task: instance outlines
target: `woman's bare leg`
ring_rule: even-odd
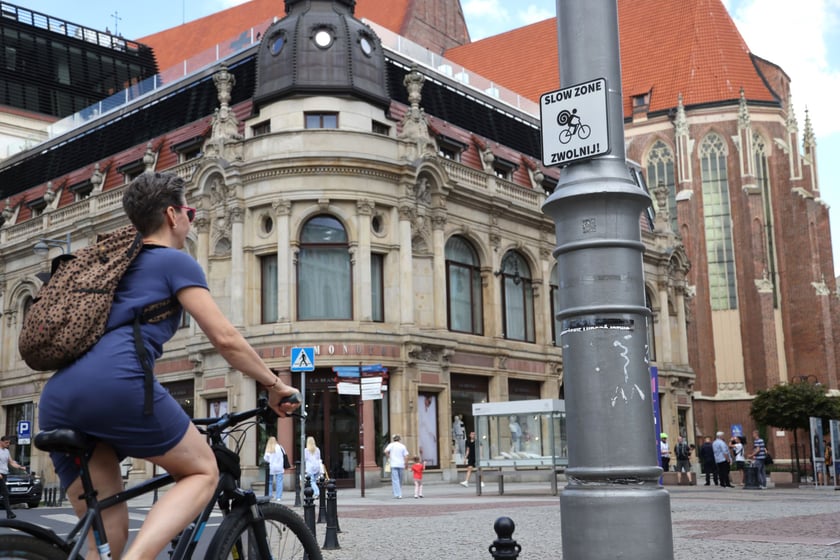
[[[164,455],[147,459],[163,468],[175,478],[176,482],[151,509],[141,529],[124,556],[125,560],[154,559],[174,537],[196,517],[209,501],[215,490],[219,476],[215,458],[205,439],[194,426],[190,425],[184,437],[175,447]]]
[[[89,462],[89,469],[94,486],[100,498],[112,496],[123,489],[123,482],[116,453],[109,445],[99,442]],[[126,545],[128,534],[128,511],[126,502],[109,508],[102,511],[102,517],[113,560],[119,560]],[[82,497],[83,491],[81,478],[77,478],[67,489],[66,493],[77,516],[81,517],[87,512],[87,505]],[[88,538],[88,551],[86,557],[92,560],[99,557],[92,531]]]

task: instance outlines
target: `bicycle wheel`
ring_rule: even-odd
[[[309,560],[322,560],[321,551],[314,536],[305,523],[302,517],[285,506],[278,504],[265,503],[260,506],[265,522],[267,536],[272,560],[300,559],[307,555]],[[207,550],[206,558],[210,560],[226,559],[245,560],[262,560],[259,555],[255,532],[244,512],[235,512],[225,518],[217,530]]]
[[[589,137],[591,133],[591,127],[587,125],[581,125],[578,131],[578,135],[580,139],[585,139]]]
[[[60,549],[47,542],[38,539],[32,536],[20,534],[4,534],[0,536],[0,559],[47,560],[66,560],[67,554]]]

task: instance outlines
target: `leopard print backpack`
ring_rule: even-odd
[[[142,238],[133,226],[126,226],[111,233],[99,236],[96,243],[80,250],[74,254],[65,254],[53,259],[51,277],[37,294],[25,316],[18,342],[20,354],[30,368],[41,371],[55,370],[69,365],[90,349],[104,333],[116,289],[121,278],[142,248]]]

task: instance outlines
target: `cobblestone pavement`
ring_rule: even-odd
[[[516,525],[513,537],[521,547],[520,560],[562,558],[559,497],[551,495],[547,485],[529,484],[506,484],[506,495],[498,496],[495,484],[488,484],[482,496],[476,496],[474,488],[466,489],[454,483],[425,484],[425,499],[414,499],[411,487],[405,485],[403,499],[393,500],[389,486],[366,489],[365,497],[361,498],[359,489],[340,490],[338,494],[339,525],[341,532],[336,535],[340,549],[323,551],[327,560],[386,559],[433,559],[484,560],[493,559],[488,549],[496,537],[493,527],[495,520],[502,516],[510,517]],[[712,559],[721,560],[753,558],[772,559],[840,559],[840,493],[831,488],[814,488],[751,490],[697,486],[693,487],[669,487],[675,560]],[[324,544],[326,525],[321,522],[316,529],[318,542]],[[605,527],[604,538],[609,538],[609,531]]]

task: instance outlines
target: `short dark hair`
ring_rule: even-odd
[[[123,196],[123,207],[128,217],[140,234],[146,236],[151,234],[160,228],[164,221],[164,211],[170,206],[183,206],[185,202],[186,183],[180,176],[170,173],[160,173],[144,172],[139,175],[130,183]]]
[[[0,441],[11,441],[11,437],[7,435],[2,435],[4,436],[0,437]]]

